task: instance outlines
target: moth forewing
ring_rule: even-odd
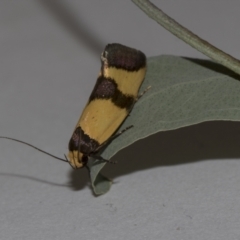
[[[97,155],[98,150],[111,138],[128,115],[132,108],[138,97],[138,92],[146,73],[146,56],[141,51],[119,44],[113,43],[115,44],[108,44],[101,55],[101,69],[95,86],[93,90],[78,122],[69,143],[69,151],[68,158],[69,162],[73,168],[80,168],[86,165],[89,156],[95,157],[100,160],[102,158]]]

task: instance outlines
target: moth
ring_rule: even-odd
[[[100,150],[118,136],[133,126],[130,126],[120,132],[116,133],[120,126],[131,111],[134,105],[137,101],[149,88],[147,88],[143,93],[138,94],[141,85],[145,77],[146,71],[146,57],[144,53],[138,50],[116,43],[107,45],[101,55],[101,68],[94,88],[74,130],[68,145],[69,150],[68,157],[65,156],[66,159],[57,157],[38,148],[28,143],[12,138],[0,136],[3,138],[23,143],[51,156],[58,159],[69,163],[74,169],[85,167],[90,157],[104,161],[110,161],[102,158],[99,154]]]

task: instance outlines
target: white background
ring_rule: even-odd
[[[240,147],[240,124],[228,122],[210,122],[168,132],[160,133],[138,142],[117,154],[113,159],[118,161],[118,165],[108,165],[104,172],[115,180],[109,193],[99,197],[94,196],[89,185],[88,175],[85,169],[73,171],[68,164],[60,162],[21,144],[5,140],[0,140],[0,238],[5,240],[20,239],[32,240],[37,239],[96,239],[100,240],[129,239],[185,239],[225,239],[240,239]],[[100,68],[100,54],[107,43],[118,42],[142,50],[148,56],[168,54],[198,58],[207,58],[169,33],[141,12],[131,1],[50,0],[0,0],[0,135],[14,137],[33,144],[60,157],[67,153],[67,145],[75,125],[94,85]],[[164,1],[156,0],[156,4],[176,20],[206,40],[237,58],[240,58],[239,1],[213,0],[209,1],[171,0]]]

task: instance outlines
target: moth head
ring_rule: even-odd
[[[72,168],[76,169],[83,168],[86,164],[88,160],[88,156],[87,156],[82,153],[78,151],[69,151],[68,156],[68,160],[69,164],[73,167]]]

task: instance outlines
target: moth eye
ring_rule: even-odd
[[[82,158],[82,164],[85,165],[87,163],[88,159],[89,158],[85,155],[83,155]]]

